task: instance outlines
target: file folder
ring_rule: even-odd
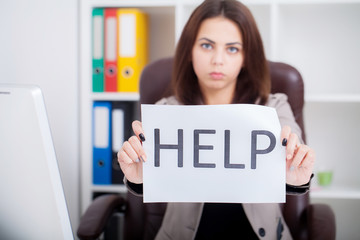
[[[112,150],[113,154],[112,167],[112,184],[123,184],[124,175],[122,171],[118,162],[117,154],[122,146],[124,141],[131,137],[132,133],[132,126],[131,126],[133,118],[133,106],[131,102],[113,102],[112,107]]]
[[[140,75],[143,68],[148,63],[148,23],[146,14],[137,9],[127,8],[117,10],[118,30],[118,58],[117,62],[118,70],[118,91],[123,92],[138,92],[138,87]]]
[[[111,184],[111,167],[112,161],[111,138],[111,102],[94,102],[93,105],[93,163],[93,184]]]
[[[117,21],[116,14],[117,8],[107,8],[104,10],[105,20],[104,32],[105,44],[105,92],[116,92],[117,90],[117,33]]]
[[[104,92],[104,9],[100,8],[94,8],[92,12],[92,50],[92,86],[93,92]]]

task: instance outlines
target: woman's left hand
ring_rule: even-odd
[[[312,174],[315,160],[315,154],[314,150],[305,144],[301,144],[299,139],[296,134],[291,132],[291,128],[288,126],[283,126],[281,134],[281,140],[283,144],[287,140],[286,147],[286,183],[290,185],[299,186],[308,183]]]

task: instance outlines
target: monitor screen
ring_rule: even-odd
[[[0,84],[0,239],[73,239],[71,227],[62,185],[45,107],[41,90],[37,86]]]

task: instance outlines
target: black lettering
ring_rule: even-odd
[[[274,149],[276,144],[276,140],[274,134],[269,131],[263,130],[253,130],[251,134],[251,169],[256,169],[256,155],[259,154],[266,154],[270,152]],[[264,135],[268,136],[270,140],[270,144],[268,148],[259,150],[258,148],[257,150],[257,136],[259,135]]]
[[[199,135],[202,134],[214,134],[217,132],[214,130],[194,130],[194,167],[199,168],[215,168],[216,166],[216,164],[212,163],[200,163],[199,160],[199,150],[213,150],[213,146],[211,145],[200,145],[199,142]]]
[[[230,130],[225,130],[225,134],[224,153],[224,167],[227,168],[234,168],[243,169],[245,168],[245,164],[231,164],[230,161]]]
[[[154,140],[155,144],[154,163],[155,167],[159,167],[160,165],[160,149],[174,149],[178,150],[178,167],[183,167],[183,129],[178,129],[178,142],[177,146],[176,144],[170,145],[172,144],[160,144],[160,130],[158,129],[154,129]]]

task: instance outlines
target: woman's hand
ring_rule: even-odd
[[[124,142],[122,147],[119,151],[117,155],[118,157],[118,161],[123,172],[127,180],[133,183],[139,184],[143,182],[142,163],[146,161],[146,157],[145,152],[142,146],[142,141],[146,141],[143,132],[142,125],[140,121],[133,121],[132,126],[135,136],[130,137],[128,140]]]
[[[281,140],[284,146],[286,144],[286,183],[290,185],[299,186],[308,183],[312,174],[315,160],[315,153],[313,149],[306,145],[300,143],[298,136],[294,133],[291,132],[291,128],[288,126],[283,126],[281,134]]]

